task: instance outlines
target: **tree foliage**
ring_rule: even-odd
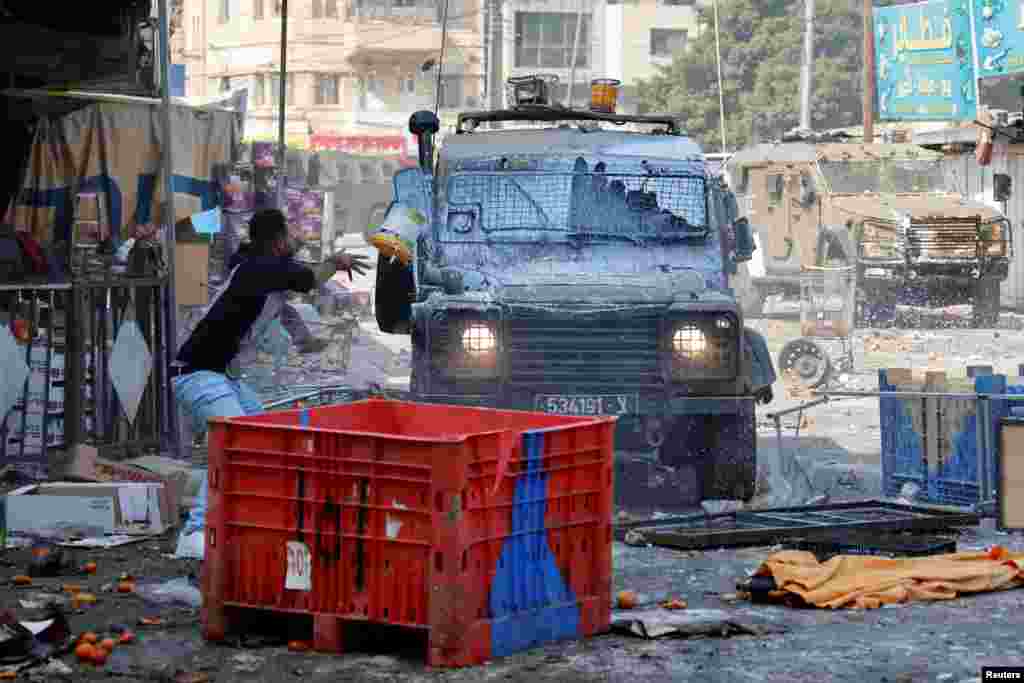
[[[750,143],[754,137],[773,140],[799,124],[800,71],[803,51],[804,0],[718,0],[727,144],[732,151]],[[812,126],[817,129],[857,125],[862,122],[863,60],[863,26],[860,2],[845,0],[815,0],[815,55],[812,79]],[[709,150],[718,150],[721,145],[719,103],[713,9],[710,3],[699,10],[699,32],[685,52],[678,55],[654,77],[637,85],[641,111],[680,114],[689,133]]]

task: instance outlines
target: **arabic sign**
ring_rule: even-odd
[[[1017,0],[973,0],[974,21],[978,53],[978,76],[982,78],[1024,72],[1024,2]]]
[[[925,2],[874,9],[878,104],[879,117],[884,120],[934,120],[973,119],[976,114],[976,101],[971,36],[971,19],[966,0],[929,0]]]

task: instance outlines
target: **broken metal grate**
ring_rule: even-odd
[[[929,506],[907,505],[882,501],[864,501],[813,506],[790,507],[712,515],[703,514],[644,521],[617,525],[616,538],[623,541],[628,533],[648,544],[687,550],[758,545],[771,545],[795,538],[809,540],[834,534],[838,530],[870,530],[876,532],[933,532],[978,524],[978,516],[974,513]]]

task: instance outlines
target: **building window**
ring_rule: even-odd
[[[771,206],[777,206],[781,203],[784,192],[784,177],[780,174],[771,174],[766,176],[766,188]]]
[[[253,14],[255,19],[260,20],[264,18],[264,0],[253,0]]]
[[[412,76],[399,78],[399,93],[402,95],[415,95],[416,89],[416,79]]]
[[[576,34],[577,13],[531,12],[518,12],[515,19],[516,67],[569,68],[572,63],[572,56]],[[580,27],[576,67],[586,68],[589,64],[590,28],[591,18],[589,14],[583,16],[583,21]]]
[[[219,22],[223,24],[228,22],[231,18],[230,9],[230,0],[219,0]]]
[[[266,78],[261,74],[257,74],[254,79],[254,86],[253,97],[255,106],[264,106],[266,98]]]
[[[326,17],[331,18],[338,18],[337,0],[324,0],[324,13]]]
[[[315,96],[315,104],[320,105],[335,105],[339,104],[339,78],[335,75],[318,74],[316,77]]]
[[[384,95],[384,89],[383,79],[371,77],[366,80],[366,91],[370,94],[376,96]]]
[[[650,29],[650,53],[652,57],[667,58],[671,58],[685,50],[687,45],[688,31],[684,29],[656,29]]]
[[[313,0],[312,7],[312,17],[315,19],[323,17],[323,5],[322,0]]]

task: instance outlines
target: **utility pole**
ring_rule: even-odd
[[[578,59],[578,52],[581,26],[584,16],[584,0],[578,0],[579,5],[576,17],[576,22],[574,40],[572,54],[572,62],[570,66],[570,79],[567,95],[567,105],[569,109],[572,109],[574,102],[574,91],[576,71],[576,67]]]
[[[721,152],[726,153],[727,144],[726,133],[726,125],[724,101],[724,86],[722,74],[722,60],[719,33],[719,24],[718,1],[713,0],[714,25],[717,60],[718,83],[720,114]]]
[[[490,50],[489,59],[489,91],[490,109],[497,110],[504,108],[504,74],[503,61],[504,39],[503,5],[502,0],[486,0],[489,11],[489,25],[487,29],[490,35],[489,46]]]
[[[873,5],[872,0],[863,0],[864,67],[863,76],[864,85],[863,90],[863,143],[872,143],[874,139],[873,125],[874,121],[874,104],[876,97],[876,87],[875,44],[873,21]]]
[[[805,0],[804,50],[801,77],[801,95],[800,128],[804,130],[811,130],[812,126],[811,120],[812,76],[814,53],[814,29],[815,7],[814,0]]]
[[[278,160],[277,164],[278,168],[277,201],[278,207],[283,209],[285,199],[286,155],[286,127],[287,61],[288,2],[289,0],[281,0],[281,39],[280,56],[279,99]]]

